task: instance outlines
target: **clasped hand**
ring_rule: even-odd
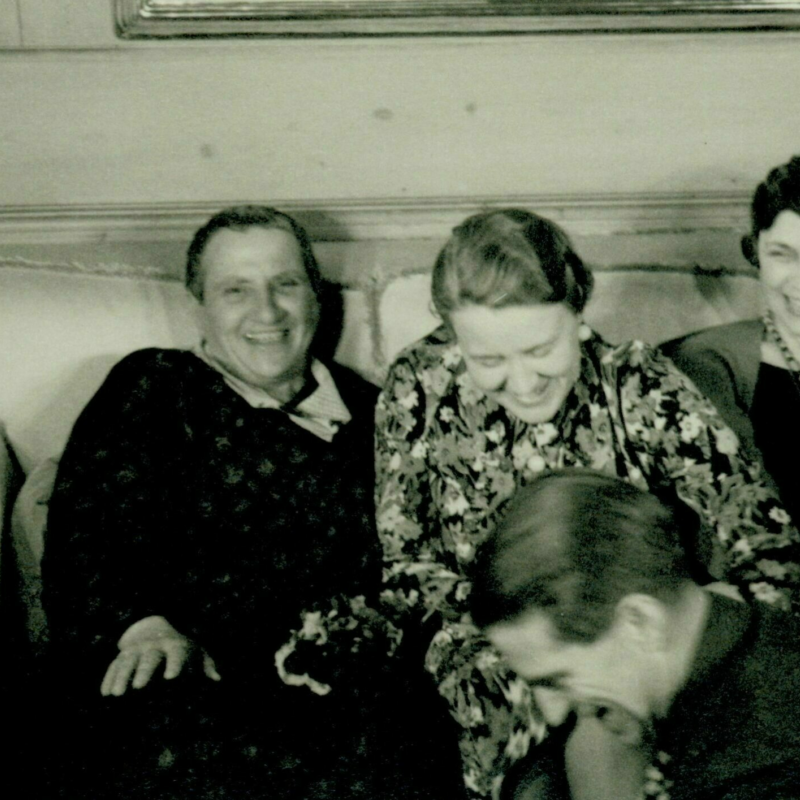
[[[106,696],[123,696],[129,687],[140,689],[148,684],[159,667],[164,662],[163,679],[170,680],[178,677],[190,659],[196,655],[201,655],[205,677],[218,682],[221,678],[211,657],[188,638],[180,633],[163,617],[153,616],[139,621],[129,628],[118,642],[120,653],[109,665],[101,685],[101,695]]]

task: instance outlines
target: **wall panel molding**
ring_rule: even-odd
[[[451,197],[404,199],[274,201],[274,205],[299,218],[316,241],[339,241],[440,239],[469,214],[490,207],[511,206],[526,207],[562,223],[574,235],[606,235],[644,233],[675,233],[708,230],[743,230],[747,224],[749,196],[743,194],[718,192],[624,195]],[[186,203],[11,206],[0,206],[0,245],[83,242],[185,240],[216,210],[236,203],[228,201]]]
[[[800,24],[797,0],[627,0],[540,0],[535,5],[525,0],[506,0],[501,4],[486,0],[353,0],[349,2],[278,0],[243,0],[235,3],[212,0],[115,0],[117,32],[122,38],[209,36],[332,36],[438,34],[442,35],[503,33],[710,30],[789,28]]]
[[[739,253],[739,236],[748,229],[748,197],[737,193],[682,194],[658,195],[549,196],[455,197],[363,200],[277,201],[275,205],[296,217],[310,232],[326,276],[343,286],[362,287],[402,274],[429,269],[451,229],[469,215],[487,207],[514,206],[529,208],[559,222],[574,239],[579,253],[593,269],[662,270],[739,273],[753,271]],[[0,269],[28,269],[77,275],[182,280],[186,248],[195,230],[211,215],[231,202],[216,201],[199,203],[160,203],[125,205],[0,206]]]

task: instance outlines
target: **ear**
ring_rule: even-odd
[[[757,239],[749,233],[741,238],[741,247],[742,253],[746,260],[755,267],[759,268],[758,256]]]
[[[203,302],[196,297],[193,293],[187,291],[188,299],[187,301],[192,318],[196,327],[202,336],[204,336],[206,327],[205,310]]]
[[[629,594],[620,600],[615,610],[614,627],[623,642],[641,652],[654,653],[667,649],[669,614],[665,605],[652,596],[644,594]]]

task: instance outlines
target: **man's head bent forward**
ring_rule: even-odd
[[[539,705],[550,725],[559,725],[573,709],[620,707],[642,720],[665,714],[674,695],[686,680],[705,621],[709,599],[694,579],[696,572],[687,544],[695,540],[699,523],[695,514],[675,498],[658,498],[618,479],[594,471],[574,469],[551,473],[520,489],[510,503],[506,516],[478,556],[471,600],[473,618],[518,674],[531,682]]]

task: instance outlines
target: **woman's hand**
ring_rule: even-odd
[[[136,690],[147,685],[161,664],[165,662],[163,678],[169,680],[178,677],[197,647],[190,639],[179,633],[164,617],[152,616],[139,621],[127,630],[118,643],[120,653],[108,667],[101,685],[101,695],[122,696],[130,686]],[[217,682],[221,679],[213,660],[208,654],[202,651],[203,669],[205,676]]]

